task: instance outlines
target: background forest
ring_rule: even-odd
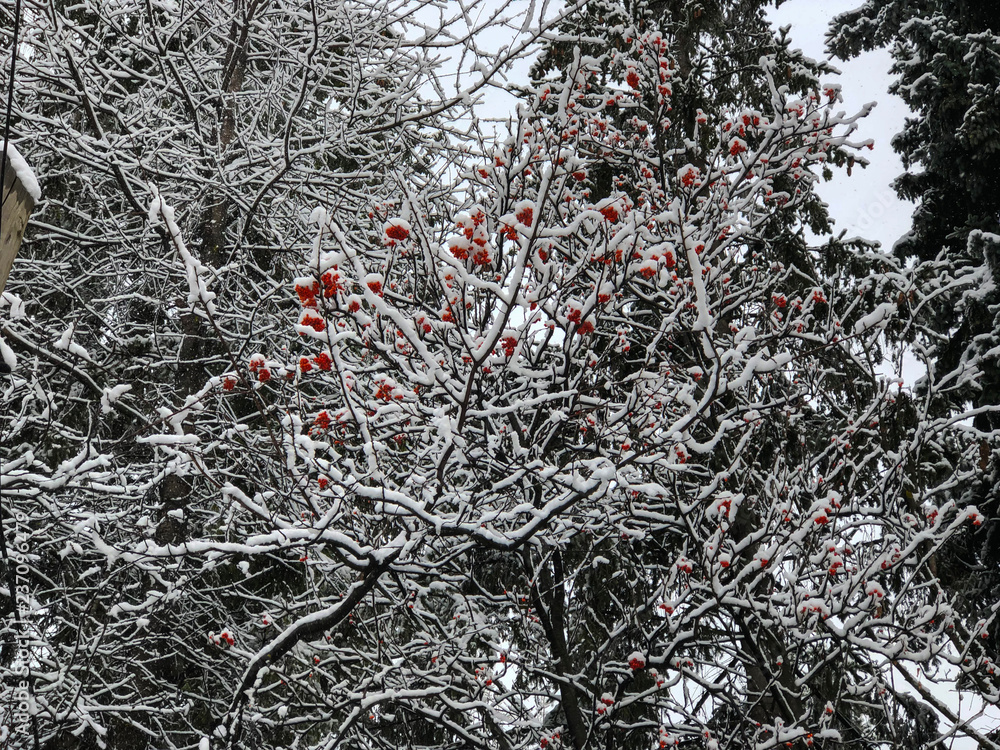
[[[3,539],[0,585],[0,744],[13,750],[256,749],[788,748],[1000,748],[998,723],[979,712],[1000,702],[997,608],[1000,583],[1000,189],[1000,12],[973,0],[869,0],[834,19],[826,41],[836,60],[890,48],[894,89],[912,113],[892,142],[906,169],[893,188],[915,206],[911,230],[890,249],[838,231],[816,188],[836,172],[864,182],[870,143],[856,133],[869,109],[846,111],[833,66],[807,58],[767,19],[773,0],[0,0],[0,32],[10,140],[36,172],[43,191],[0,304],[0,449]],[[499,88],[517,102],[500,123],[485,120],[482,97]],[[912,387],[892,371],[905,353],[920,364]]]

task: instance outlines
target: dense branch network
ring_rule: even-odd
[[[580,10],[569,5],[547,20],[473,3],[149,3],[101,14],[88,6],[32,3],[31,86],[18,126],[51,177],[25,276],[4,297],[3,339],[23,361],[6,392],[5,433],[21,447],[4,461],[4,495],[27,520],[18,531],[31,540],[32,643],[26,656],[4,630],[2,669],[30,662],[36,714],[46,747],[230,747],[723,748],[908,746],[898,719],[936,712],[957,733],[982,734],[925,693],[922,680],[953,680],[995,704],[994,665],[980,644],[992,621],[962,618],[938,574],[939,554],[960,530],[984,521],[953,494],[976,475],[985,432],[933,404],[949,381],[930,378],[919,398],[880,374],[883,352],[936,292],[916,269],[862,244],[831,243],[790,257],[784,235],[804,232],[820,173],[831,164],[864,163],[856,116],[841,112],[839,86],[817,82],[793,94],[774,53],[742,73],[765,98],[707,112],[674,103],[691,92],[692,67],[655,28],[616,27],[617,41],[594,55],[581,51],[527,90],[503,139],[479,138],[471,99],[512,62]],[[452,78],[435,66],[435,55],[454,48],[478,58]],[[941,444],[954,460],[934,475],[924,464]],[[921,702],[898,690],[896,674],[914,679]],[[494,55],[488,35],[504,31],[514,40]],[[849,259],[833,273],[822,272],[829,257]]]

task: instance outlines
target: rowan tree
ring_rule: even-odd
[[[757,145],[756,134],[746,128],[773,106],[773,86],[786,87],[787,93],[805,97],[829,84],[821,85],[822,76],[834,72],[828,65],[811,60],[791,46],[787,29],[774,30],[767,18],[768,2],[606,2],[589,4],[587,12],[566,20],[562,36],[550,43],[532,72],[541,83],[563,76],[575,44],[585,51],[613,50],[602,58],[601,73],[590,83],[594,92],[607,90],[613,98],[623,89],[633,95],[629,106],[612,119],[626,134],[634,131],[636,121],[660,123],[652,138],[659,165],[673,165],[660,171],[668,175],[685,165],[703,168],[703,159],[721,144],[727,144],[733,128],[752,145]],[[831,294],[848,300],[862,296],[866,305],[876,306],[884,301],[868,281],[875,271],[865,241],[829,237],[833,227],[825,204],[813,191],[804,191],[801,201],[773,212],[746,246],[761,265],[793,269],[781,298],[808,296],[816,278],[823,278]],[[857,397],[852,384],[869,376],[830,350],[819,354],[829,372],[823,390],[831,406],[805,417],[800,424],[810,424],[850,410]],[[635,40],[655,32],[668,42],[672,53],[657,81],[640,77],[636,63],[626,51]],[[759,425],[761,462],[764,466],[790,430],[783,414],[764,414]],[[865,166],[867,162],[854,151],[831,146],[811,168],[827,179],[833,166]],[[605,197],[615,175],[614,163],[602,162],[587,174],[585,185],[594,197]],[[801,454],[824,450],[825,430],[796,429],[792,443],[817,441],[795,451]],[[792,174],[774,176],[774,192],[801,191]],[[770,83],[759,75],[758,61],[763,53],[773,55]],[[826,668],[833,674],[851,667],[828,659]],[[878,340],[870,355],[879,359],[885,349]],[[760,471],[754,478],[767,483],[768,472]],[[655,308],[643,312],[656,317]]]

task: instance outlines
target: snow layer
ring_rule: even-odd
[[[28,163],[11,142],[6,144],[7,150],[7,160],[13,168],[15,174],[28,193],[36,203],[41,199],[41,192],[39,184],[35,175]]]

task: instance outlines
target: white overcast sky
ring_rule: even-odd
[[[837,169],[834,180],[820,186],[820,194],[829,203],[837,232],[846,229],[849,235],[880,241],[886,251],[908,230],[913,204],[898,201],[891,187],[891,181],[905,170],[890,146],[891,137],[900,131],[908,110],[899,98],[888,94],[891,60],[888,51],[880,50],[848,62],[832,61],[841,72],[845,109],[851,114],[869,102],[877,102],[876,108],[862,124],[859,133],[860,139],[870,138],[875,141],[875,151],[866,154],[872,164],[867,170],[855,170],[852,177]],[[769,15],[777,26],[790,25],[793,43],[812,58],[827,59],[824,49],[824,34],[834,15],[859,7],[860,0],[788,0]]]
[[[892,62],[889,50],[876,50],[847,62],[832,60],[832,64],[839,69],[845,110],[852,114],[871,101],[876,103],[874,110],[859,125],[858,140],[873,139],[875,146],[874,151],[864,153],[871,163],[866,170],[855,169],[849,178],[844,170],[834,169],[834,180],[819,185],[819,193],[829,205],[835,233],[847,230],[847,237],[859,237],[881,243],[883,250],[888,251],[909,230],[914,204],[898,200],[891,184],[905,169],[891,146],[891,140],[902,128],[909,111],[903,101],[887,91],[893,78],[889,73]],[[791,26],[790,34],[794,45],[813,58],[828,60],[823,39],[830,22],[836,15],[857,8],[862,0],[787,0],[769,15],[776,26]],[[880,369],[884,375],[901,377],[909,387],[925,374],[924,366],[906,350],[902,363],[886,361]]]

